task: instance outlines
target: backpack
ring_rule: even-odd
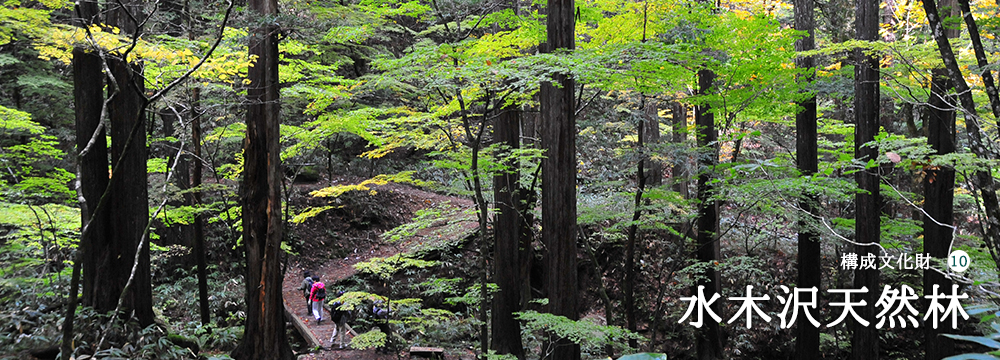
[[[325,299],[326,295],[325,285],[321,282],[318,282],[313,285],[313,295],[314,299],[322,300]]]

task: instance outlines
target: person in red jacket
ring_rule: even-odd
[[[312,308],[314,317],[318,323],[321,323],[323,319],[323,305],[326,295],[325,284],[320,281],[320,278],[317,274],[312,277],[313,283],[310,293],[310,299],[312,302]]]

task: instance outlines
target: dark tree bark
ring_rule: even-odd
[[[81,216],[83,225],[89,224],[90,229],[82,239],[79,250],[83,252],[82,270],[83,304],[87,306],[93,306],[95,302],[95,283],[98,276],[96,260],[99,254],[93,250],[94,243],[109,238],[107,227],[109,219],[107,211],[94,212],[107,186],[109,165],[106,138],[106,132],[103,128],[95,137],[94,134],[101,122],[101,115],[104,99],[103,92],[104,76],[100,57],[81,48],[74,48],[73,53],[73,73],[76,122],[77,152],[83,151],[93,137],[94,143],[86,154],[80,158],[80,182],[82,197]],[[81,9],[87,4],[93,4],[93,10],[96,14],[96,3],[81,2]]]
[[[947,259],[952,238],[952,229],[937,223],[951,225],[953,221],[953,207],[955,176],[955,169],[950,167],[926,168],[923,181],[925,197],[923,223],[924,251],[934,258]],[[955,98],[947,96],[952,83],[944,69],[934,69],[931,88],[929,116],[926,120],[928,128],[928,143],[938,156],[955,152],[955,113],[952,109]],[[925,326],[925,359],[936,360],[952,355],[953,351],[953,341],[939,335],[947,329]],[[923,282],[924,289],[932,289],[934,284],[941,285],[941,288],[950,288],[951,282],[937,271],[925,270]]]
[[[855,51],[855,95],[854,99],[855,119],[855,158],[863,164],[878,157],[877,148],[862,145],[874,140],[879,128],[879,60],[874,54],[867,55],[859,49]],[[856,180],[861,191],[855,196],[856,218],[856,242],[862,244],[878,244],[880,240],[880,208],[878,168],[860,170],[856,174]],[[871,321],[875,320],[876,310],[875,305],[881,292],[879,285],[880,270],[865,269],[855,271],[854,287],[859,289],[866,287],[868,292],[858,297],[855,301],[865,300],[868,305],[856,309],[857,313],[864,319]],[[873,325],[865,326],[853,321],[854,331],[852,341],[852,360],[879,359],[879,346],[878,329]],[[869,0],[857,0],[856,19],[857,40],[874,41],[878,40],[879,15],[878,1]],[[859,256],[870,252],[878,256],[880,247],[869,245],[859,245],[854,249]]]
[[[188,164],[190,156],[185,152],[179,153],[175,150],[184,143],[175,140],[167,147],[160,147],[161,154],[153,154],[154,157],[165,156],[169,167],[176,162],[173,172],[164,173],[165,181],[168,176],[181,192],[190,189],[190,172]],[[167,244],[177,244],[189,247],[193,246],[192,226],[188,224],[179,224],[169,217],[165,217],[161,224],[156,225],[160,227],[160,241]],[[159,116],[163,123],[162,132],[163,137],[174,137],[176,130],[175,125],[182,122],[181,116],[172,109],[164,107],[158,111]],[[186,203],[190,203],[191,193],[186,191],[181,200],[170,199],[165,205],[176,207]]]
[[[956,90],[965,118],[966,131],[969,135],[969,147],[976,156],[983,159],[991,159],[996,157],[985,147],[979,123],[979,118],[971,90],[965,80],[958,65],[949,40],[943,27],[935,2],[931,0],[923,1],[925,12],[932,30],[933,35],[946,70]],[[1000,204],[997,197],[992,174],[987,170],[977,170],[971,179],[975,190],[979,192],[986,212],[985,220],[986,224],[984,238],[991,255],[996,263],[1000,266],[1000,256],[996,253],[1000,245],[1000,233]]]
[[[796,104],[803,108],[796,115],[796,144],[797,166],[803,176],[810,176],[818,172],[817,127],[817,112],[816,97],[814,93]],[[821,284],[821,246],[818,235],[808,229],[804,221],[799,221],[798,248],[798,287],[806,288],[815,287],[822,293]],[[814,0],[796,0],[794,6],[794,21],[796,30],[806,31],[808,35],[796,41],[796,51],[806,51],[815,49],[814,30]],[[797,322],[795,331],[796,345],[796,359],[819,359],[820,330],[802,316]],[[796,67],[810,70],[801,80],[805,83],[810,82],[815,78],[815,62],[812,56],[796,58]],[[816,198],[815,194],[805,194],[805,197],[798,202],[803,211],[811,214],[816,211],[815,204]],[[801,216],[808,217],[808,213]]]
[[[249,54],[258,58],[248,71],[249,81],[246,139],[244,145],[244,173],[241,188],[244,250],[247,263],[245,279],[247,311],[243,338],[231,355],[236,360],[292,360],[294,356],[285,334],[285,323],[282,296],[281,250],[282,228],[280,187],[281,183],[279,136],[280,113],[278,73],[278,28],[276,24],[268,23],[253,30],[250,39]],[[277,0],[250,0],[249,7],[253,16],[260,18],[277,15]]]
[[[956,173],[954,167],[926,168],[923,181],[925,197],[923,223],[924,251],[934,258],[947,259],[952,241],[952,229],[938,224],[952,225],[954,190]],[[953,88],[953,84],[945,68],[932,69],[931,93],[928,100],[928,116],[926,120],[928,145],[932,147],[938,156],[955,152],[955,136],[956,116],[954,108],[957,99],[948,92]],[[926,325],[924,344],[926,360],[938,360],[954,354],[954,343],[948,338],[939,335],[947,330],[942,328],[936,329]],[[938,271],[924,271],[923,282],[924,289],[932,289],[935,283],[945,289],[950,288],[951,282]],[[950,12],[941,16],[951,16],[959,14],[954,0],[944,0],[942,11]],[[959,28],[945,29],[945,37],[955,39],[960,33]],[[929,301],[925,301],[925,310],[929,305]]]
[[[190,110],[193,152],[191,180],[191,188],[196,189],[189,194],[188,202],[190,206],[198,206],[202,204],[202,194],[199,188],[202,184],[203,164],[201,149],[201,141],[202,137],[200,103],[201,88],[197,85],[192,88]],[[199,311],[202,324],[206,325],[210,323],[210,315],[207,280],[207,250],[205,246],[204,231],[204,219],[200,212],[195,215],[193,225],[194,249],[198,274],[199,300]],[[193,22],[194,17],[190,16],[191,12],[190,1],[184,0],[185,16],[188,26],[188,40],[194,40],[195,36]]]
[[[96,278],[96,264],[92,245],[96,239],[107,239],[108,211],[97,207],[108,183],[108,156],[105,130],[97,131],[100,124],[103,104],[103,74],[100,57],[82,48],[73,48],[73,63],[74,105],[77,148],[77,153],[84,152],[92,138],[94,141],[87,153],[78,157],[78,192],[81,204],[81,228],[90,227],[82,235],[75,259],[71,279],[69,301],[62,329],[63,340],[60,348],[62,360],[69,360],[73,350],[74,324],[82,271],[83,275],[83,304],[92,305],[94,298],[94,282]],[[76,10],[79,18],[75,19],[75,25],[83,27],[93,24],[98,13],[97,2],[81,1]]]
[[[146,168],[147,155],[145,123],[146,119],[144,89],[141,66],[129,63],[118,55],[111,55],[107,60],[110,71],[108,91],[109,101],[107,109],[110,126],[112,167],[107,204],[109,214],[115,214],[114,222],[108,225],[108,236],[102,239],[94,238],[91,244],[96,265],[94,273],[92,306],[98,311],[107,312],[116,310],[120,297],[122,301],[121,314],[132,314],[143,326],[153,324],[152,298],[148,241],[139,249],[148,221],[147,173]],[[138,26],[129,13],[141,16],[138,11],[139,3],[129,2],[123,7],[118,7],[109,13],[108,23],[118,26],[124,34],[134,37],[140,36]],[[132,284],[126,289],[137,256],[138,263]]]
[[[136,249],[143,237],[148,224],[147,163],[145,99],[143,95],[144,86],[140,66],[115,59],[110,61],[110,69],[115,78],[117,90],[109,104],[108,113],[111,125],[111,155],[113,159],[109,211],[115,215],[110,240],[103,249],[98,248],[101,259],[98,264],[96,286],[98,292],[95,307],[100,311],[110,311],[116,309],[119,296],[128,282],[137,255],[139,260],[136,268],[135,277],[122,304],[122,314],[128,314],[133,310],[141,325],[153,324],[152,295],[150,276],[149,242],[145,241],[141,249],[136,254]]]
[[[541,83],[540,100],[542,146],[546,157],[542,161],[542,239],[547,249],[547,291],[550,313],[574,320],[578,319],[577,279],[576,170],[574,80],[565,74],[554,75],[553,81],[559,83],[559,88],[548,82]],[[573,50],[575,46],[574,0],[548,0],[547,33],[547,51],[562,49]],[[555,345],[551,358],[561,360],[580,359],[580,346],[566,339],[561,339]]]
[[[982,41],[980,32],[977,24],[970,9],[969,0],[958,0],[963,17],[968,29],[976,58],[977,64],[980,68],[980,74],[983,80],[986,93],[987,93],[991,109],[995,119],[1000,119],[1000,97],[991,72],[985,68],[988,64],[988,62]],[[948,37],[958,38],[957,35]]]
[[[521,247],[527,223],[521,215],[525,205],[522,199],[524,191],[519,184],[520,173],[517,160],[513,159],[504,163],[508,170],[494,176],[494,199],[497,210],[494,226],[494,235],[496,240],[494,278],[500,292],[493,297],[492,324],[492,348],[499,354],[511,354],[523,360],[525,355],[523,349],[520,326],[513,313],[521,310],[521,294],[524,280],[521,270]],[[520,148],[520,136],[519,115],[514,108],[503,109],[493,128],[494,141],[507,146],[512,150]],[[510,154],[509,150],[497,154],[501,159]]]
[[[697,190],[698,204],[697,227],[697,251],[698,261],[710,264],[720,259],[720,246],[717,238],[719,226],[718,209],[718,201],[713,198],[716,190],[712,183],[714,168],[718,161],[717,133],[710,104],[703,104],[696,107],[695,114],[695,121],[697,129],[697,145],[704,151],[699,157],[699,166]],[[696,347],[698,359],[721,359],[723,347],[721,328],[718,323],[709,319],[696,335],[697,341]],[[720,275],[715,269],[710,267],[696,285],[705,285],[704,297],[708,300],[721,290]],[[699,94],[703,95],[711,92],[716,75],[712,70],[703,69],[698,71]],[[719,300],[711,305],[714,313],[724,318]]]
[[[210,315],[207,284],[207,256],[204,235],[204,220],[200,213],[195,215],[193,223],[194,249],[198,274],[199,300],[199,308],[202,325],[210,324]],[[193,164],[191,186],[195,190],[190,193],[189,206],[200,206],[202,201],[202,194],[199,188],[202,182],[201,134],[200,101],[200,88],[195,86],[192,90],[191,110],[192,126],[192,142],[194,155],[192,163]]]

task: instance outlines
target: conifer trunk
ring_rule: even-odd
[[[990,103],[990,107],[995,119],[1000,119],[1000,96],[991,71],[986,69],[988,62],[982,41],[980,31],[971,11],[970,7],[969,0],[958,0],[962,15],[967,26],[977,63],[981,70],[980,74]],[[957,35],[952,37],[957,39]]]
[[[969,135],[969,147],[976,156],[983,159],[991,159],[995,157],[985,146],[979,123],[979,118],[971,90],[965,80],[959,67],[949,41],[937,12],[937,7],[934,1],[928,0],[923,2],[925,11],[936,43],[946,70],[958,94],[959,102],[964,111],[966,130]],[[971,180],[976,191],[979,191],[986,212],[985,219],[986,223],[984,237],[985,242],[990,249],[995,261],[997,261],[995,251],[1000,240],[997,233],[1000,229],[1000,206],[996,193],[993,176],[990,171],[979,170],[975,172]]]
[[[952,229],[937,223],[952,224],[954,188],[956,173],[950,166],[933,169],[926,169],[923,180],[925,201],[924,206],[925,214],[923,218],[924,252],[935,258],[946,260],[952,240]],[[947,95],[954,86],[945,68],[936,68],[932,70],[931,93],[928,100],[927,135],[927,141],[938,156],[955,152],[955,136],[956,116],[954,108],[956,97]],[[948,338],[940,336],[947,329],[926,326],[924,344],[926,360],[938,360],[953,354],[954,343]],[[927,270],[923,275],[923,286],[926,292],[936,284],[943,289],[950,289],[951,282],[939,272]],[[942,10],[951,13],[941,15],[950,16],[959,14],[954,0],[944,0]],[[945,30],[945,37],[953,39],[959,36],[959,28]],[[925,307],[929,305],[929,301],[924,301]]]
[[[523,189],[519,185],[520,173],[517,160],[505,161],[506,170],[494,176],[494,196],[497,213],[495,214],[494,233],[496,244],[494,268],[494,279],[499,288],[499,293],[494,295],[492,315],[492,348],[499,354],[509,354],[523,360],[524,356],[520,325],[512,313],[521,310],[521,292],[524,280],[521,276],[521,251],[522,237],[526,234],[523,230],[527,225],[521,215],[524,204],[522,200]],[[519,115],[513,107],[502,110],[493,128],[495,143],[507,145],[511,151],[518,149],[520,144]],[[510,155],[510,151],[505,151],[498,154],[498,160]]]
[[[547,280],[546,290],[549,301],[549,310],[551,314],[564,316],[572,320],[578,319],[577,263],[576,185],[575,106],[574,98],[575,80],[564,74],[557,74],[552,81],[560,84],[558,88],[549,82],[542,82],[540,91],[541,125],[542,145],[545,157],[542,162],[542,239],[546,246]],[[573,50],[575,46],[574,0],[548,0],[547,31],[547,51],[552,52],[561,49]],[[575,360],[580,358],[580,346],[566,339],[562,339],[556,342],[550,358],[560,360]]]
[[[817,127],[817,112],[816,97],[814,93],[796,104],[803,108],[796,115],[796,144],[797,164],[802,176],[810,176],[818,172]],[[821,284],[821,246],[818,235],[806,228],[805,221],[799,221],[798,248],[798,287],[803,288],[815,287],[820,290],[816,294],[822,293]],[[808,35],[796,41],[796,51],[807,51],[815,49],[814,30],[814,0],[796,0],[794,6],[794,21],[796,30],[806,31]],[[819,358],[820,331],[804,317],[800,317],[797,322],[795,331],[796,345],[796,358],[801,359],[814,359]],[[811,82],[815,76],[815,62],[812,56],[796,58],[796,68],[809,69],[807,74],[800,80],[804,83]],[[813,194],[806,194],[798,203],[804,212],[813,213],[817,210],[814,205],[817,197]],[[811,215],[801,214],[803,218]]]
[[[950,167],[942,167],[934,169],[926,169],[923,180],[924,192],[924,207],[923,225],[924,251],[933,257],[943,260],[947,258],[952,239],[952,229],[937,223],[952,224],[955,175],[955,169]],[[927,141],[938,156],[953,153],[955,149],[955,113],[952,107],[955,99],[947,95],[952,83],[944,69],[933,69],[932,76],[931,91],[927,121]],[[936,360],[952,355],[953,343],[946,338],[938,335],[948,330],[941,328],[935,329],[930,326],[925,326],[925,359]],[[949,289],[951,282],[937,271],[924,270],[923,283],[925,291],[933,288],[936,283],[943,289]]]
[[[98,203],[107,186],[109,165],[106,137],[106,129],[102,129],[95,137],[94,133],[101,123],[101,115],[104,99],[103,91],[104,77],[101,58],[96,54],[82,48],[74,48],[73,54],[74,107],[76,119],[76,130],[77,152],[83,152],[92,138],[94,141],[87,153],[79,158],[81,203],[81,215],[82,225],[89,225],[89,229],[81,241],[79,249],[82,253],[82,286],[83,290],[82,303],[87,306],[93,306],[95,302],[95,282],[97,278],[97,254],[94,250],[95,239],[107,239],[108,212],[106,210],[95,213]],[[97,2],[80,2],[79,11],[83,17],[79,26],[91,25],[98,12]]]
[[[191,131],[193,151],[191,182],[190,188],[196,189],[190,193],[189,206],[196,207],[202,204],[202,191],[198,188],[202,185],[203,163],[201,148],[201,127],[200,108],[201,88],[196,85],[191,90],[190,116],[192,127]],[[199,292],[199,309],[202,325],[207,325],[211,322],[208,296],[207,275],[207,250],[205,246],[204,231],[204,220],[200,212],[195,215],[193,222],[193,238],[196,262]],[[185,0],[184,5],[188,31],[188,40],[195,40],[193,17],[191,13],[190,0]]]
[[[713,197],[716,191],[712,181],[714,169],[718,161],[717,133],[710,105],[703,104],[696,107],[695,118],[697,129],[697,144],[703,153],[699,158],[699,166],[697,190],[698,205],[697,226],[697,256],[699,261],[711,265],[696,285],[705,285],[704,295],[706,300],[710,299],[721,290],[720,275],[712,266],[720,259],[720,248],[717,236],[719,226],[718,203]],[[696,335],[697,358],[702,360],[721,359],[723,347],[721,327],[710,318]],[[698,71],[699,94],[705,95],[711,92],[716,76],[713,70],[703,69]],[[722,317],[721,302],[717,301],[711,306],[714,313]]]
[[[244,145],[244,170],[241,191],[242,202],[243,240],[247,264],[245,278],[247,310],[243,338],[231,356],[238,360],[290,360],[295,358],[285,335],[285,323],[282,296],[281,250],[282,228],[280,185],[279,130],[280,118],[278,71],[278,26],[273,23],[266,23],[253,30],[250,39],[249,53],[257,59],[248,72],[249,86],[247,90],[248,102],[246,138]],[[277,0],[250,0],[249,5],[252,14],[258,21],[277,15]]]
[[[855,96],[854,100],[855,118],[855,159],[863,164],[878,158],[877,148],[862,145],[874,140],[879,128],[879,60],[874,54],[868,55],[861,50],[855,50]],[[861,191],[855,195],[856,219],[856,242],[862,244],[878,244],[880,240],[880,218],[879,177],[877,168],[862,169],[856,173],[856,180]],[[875,305],[881,292],[879,285],[880,272],[876,269],[855,270],[854,288],[867,288],[867,293],[855,297],[852,301],[866,300],[867,306],[855,308],[862,318],[871,321],[875,319],[876,311]],[[878,330],[871,322],[867,327],[852,321],[854,329],[852,341],[852,360],[873,360],[879,358],[879,345]],[[869,0],[857,0],[856,31],[858,40],[873,41],[878,39],[879,18],[877,1]],[[854,252],[861,256],[870,252],[876,256],[880,255],[880,247],[869,245],[860,245],[855,247]]]
[[[121,314],[133,314],[143,326],[153,324],[152,291],[150,277],[149,241],[142,241],[149,219],[147,184],[146,108],[145,89],[141,65],[129,63],[126,59],[111,55],[108,59],[108,64],[114,84],[108,86],[109,97],[113,96],[108,105],[108,114],[110,125],[112,172],[109,197],[109,212],[115,216],[107,241],[98,241],[95,251],[98,257],[96,273],[94,307],[99,311],[112,311],[117,308],[120,294],[125,291],[121,309]],[[108,22],[119,27],[123,33],[133,37],[141,36],[139,26],[132,18],[142,18],[141,2],[132,1],[110,12]],[[137,256],[135,276],[131,285],[126,289]],[[141,241],[144,245],[136,252]]]
[[[139,259],[134,279],[122,304],[122,314],[128,314],[133,310],[141,325],[153,324],[152,299],[152,289],[150,279],[149,241],[145,241],[139,252],[135,253],[148,224],[147,161],[148,155],[145,126],[146,121],[145,100],[142,94],[144,89],[140,66],[115,59],[110,61],[110,67],[117,83],[118,90],[109,104],[108,112],[111,125],[111,158],[113,159],[109,211],[115,215],[109,242],[101,253],[104,257],[97,270],[98,276],[96,289],[100,291],[95,306],[99,311],[111,311],[116,309],[120,295],[128,282],[136,255]]]
[[[199,212],[194,218],[193,224],[194,248],[198,274],[199,300],[199,308],[202,325],[210,324],[210,315],[207,282],[207,256],[204,235],[204,221],[202,216]],[[202,182],[201,123],[199,110],[200,102],[200,88],[195,86],[192,90],[191,112],[192,124],[192,139],[194,156],[193,163],[191,187],[195,190],[191,193],[190,206],[200,206],[202,201],[202,194],[199,188]]]
[[[97,131],[100,124],[103,104],[103,74],[100,57],[77,46],[73,51],[73,69],[74,101],[77,153],[84,151],[93,137],[94,141],[86,155],[78,156],[78,192],[81,204],[81,230],[89,226],[88,231],[82,232],[72,271],[68,303],[62,329],[61,360],[69,360],[73,352],[74,325],[77,306],[80,301],[78,294],[82,282],[83,291],[82,302],[86,305],[91,305],[93,300],[96,265],[92,248],[95,238],[102,239],[107,237],[108,211],[97,208],[102,195],[107,187],[108,157],[105,130]],[[96,2],[80,1],[76,10],[81,17],[75,20],[75,25],[85,27],[94,23],[99,10]]]

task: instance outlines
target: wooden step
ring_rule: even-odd
[[[444,349],[437,347],[411,347],[409,350],[411,357],[418,357],[434,359],[444,359]]]

